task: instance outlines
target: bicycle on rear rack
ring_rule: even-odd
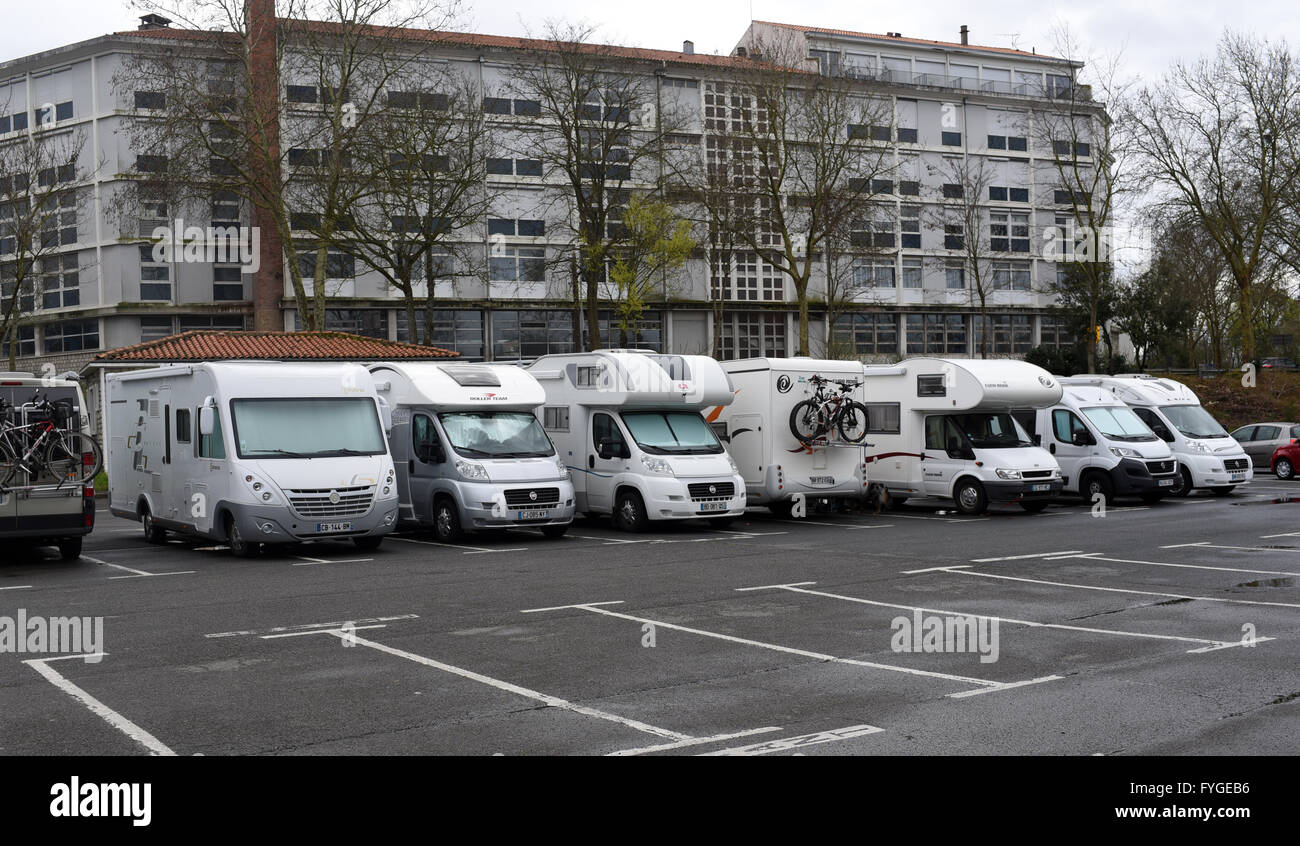
[[[830,436],[836,430],[844,441],[856,444],[862,442],[868,431],[869,414],[866,406],[850,398],[849,394],[863,383],[857,380],[833,380],[814,375],[809,380],[814,386],[813,396],[796,404],[790,413],[790,430],[798,440],[806,445],[813,441]],[[839,385],[838,392],[828,388],[832,384]]]
[[[37,401],[39,390],[30,404],[21,408],[44,418],[31,423],[22,424],[14,422],[20,409],[0,401],[0,489],[9,489],[14,481],[25,476],[27,485],[35,486],[47,477],[57,490],[67,484],[85,485],[92,481],[102,468],[102,449],[95,439],[68,426],[74,415],[72,408],[64,402]]]

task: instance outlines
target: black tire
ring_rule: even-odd
[[[541,527],[541,532],[543,536],[549,539],[555,539],[562,538],[568,530],[569,524],[563,525],[550,525]]]
[[[1180,497],[1186,497],[1190,495],[1193,489],[1192,486],[1193,482],[1189,471],[1184,467],[1180,467],[1175,480],[1175,484],[1171,487],[1168,493],[1173,496]]]
[[[898,510],[902,505],[906,503],[909,497],[896,495],[887,493],[886,496],[885,508],[891,511]]]
[[[962,514],[971,515],[983,514],[987,510],[988,502],[987,495],[982,485],[978,480],[967,478],[959,482],[953,492],[953,496],[957,511]]]
[[[769,503],[766,507],[775,517],[787,519],[791,517],[793,510],[793,503],[789,500],[776,501],[778,502]]]
[[[83,485],[92,481],[102,467],[102,449],[94,438],[79,432],[62,432],[51,439],[44,449],[42,458],[45,465],[61,484],[73,481]],[[92,458],[90,465],[85,463],[83,456],[89,454]]]
[[[1022,501],[1020,504],[1023,509],[1030,513],[1039,513],[1045,510],[1048,506],[1049,502],[1045,500],[1033,500],[1029,501]]]
[[[140,520],[144,536],[147,543],[158,545],[166,544],[167,540],[167,531],[157,526],[148,507],[144,506],[141,511]]]
[[[734,517],[714,517],[708,519],[709,524],[715,528],[720,529],[725,529],[732,525],[735,519]]]
[[[226,538],[227,544],[234,556],[240,558],[255,558],[261,550],[261,544],[249,542],[243,537],[233,516],[226,516]]]
[[[806,442],[820,437],[827,431],[828,425],[820,406],[811,400],[803,400],[795,405],[790,414],[789,425],[792,433],[800,442]]]
[[[1111,507],[1115,501],[1114,485],[1109,477],[1103,473],[1094,471],[1084,475],[1081,481],[1081,492],[1087,505],[1092,506],[1098,493],[1102,496],[1105,507]]]
[[[1222,497],[1229,496],[1235,488],[1234,484],[1227,486],[1219,486],[1211,488],[1214,495]]]
[[[353,538],[353,543],[359,550],[366,551],[373,551],[379,549],[385,536],[379,536],[373,536],[357,537]]]
[[[850,402],[843,410],[839,417],[837,428],[842,439],[850,443],[859,443],[866,437],[868,430],[869,412],[864,404],[856,402]]]
[[[633,533],[643,532],[648,527],[649,521],[642,498],[638,492],[632,489],[626,489],[617,494],[613,516],[614,525],[621,530]]]
[[[68,561],[80,559],[83,545],[83,537],[61,539],[57,544],[60,554],[62,560]]]
[[[1150,504],[1156,503],[1162,500],[1166,495],[1166,491],[1160,490],[1162,491],[1150,491],[1141,493],[1140,497],[1143,502]]]
[[[19,469],[17,459],[7,444],[0,441],[0,488],[8,487],[13,480],[18,474]]]
[[[433,516],[434,534],[441,543],[454,543],[461,540],[464,534],[459,513],[454,500],[444,496],[436,500],[433,507]]]
[[[1295,477],[1295,470],[1290,460],[1285,458],[1279,458],[1274,464],[1272,471],[1279,480],[1289,480]]]

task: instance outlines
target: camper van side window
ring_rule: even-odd
[[[1164,423],[1157,414],[1148,408],[1134,407],[1133,411],[1158,437],[1167,442],[1173,442],[1175,438]]]
[[[576,386],[582,388],[598,387],[603,369],[601,366],[578,366],[576,369]]]
[[[900,434],[901,407],[899,403],[865,403],[868,413],[868,433],[885,434]]]
[[[1077,432],[1086,434],[1087,430],[1082,421],[1071,411],[1060,409],[1053,411],[1053,425],[1055,438],[1058,442],[1069,444],[1073,442],[1073,435]]]
[[[225,459],[226,455],[223,438],[220,411],[214,408],[213,421],[213,430],[211,435],[201,435],[199,439],[199,458]]]
[[[608,414],[599,413],[594,415],[592,421],[593,447],[598,450],[602,441],[607,439],[613,442],[616,452],[621,452],[625,443],[622,433],[614,419]]]
[[[565,432],[569,431],[569,422],[570,410],[568,406],[545,406],[543,409],[543,426],[546,430],[555,431],[561,431]]]
[[[176,414],[175,432],[177,443],[191,443],[191,412],[187,409],[177,409]]]
[[[423,414],[418,414],[413,417],[411,429],[414,453],[421,461],[429,462],[434,460],[439,451],[440,438],[431,418]]]
[[[917,397],[942,397],[946,396],[945,376],[941,374],[936,375],[917,375]]]

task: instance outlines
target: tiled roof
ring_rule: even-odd
[[[1042,54],[1011,48],[964,44],[952,42],[896,36],[880,33],[870,33],[828,28],[798,25],[766,21],[754,21],[755,24],[779,27],[806,33],[819,33],[823,34],[877,39],[908,44],[964,49],[1013,55],[1052,61],[1052,60],[1065,62],[1067,60]]]
[[[491,48],[513,50],[553,51],[563,47],[577,46],[581,51],[613,59],[638,60],[675,64],[732,68],[751,67],[756,64],[753,60],[729,56],[691,53],[588,43],[573,45],[551,40],[411,28],[381,27],[366,27],[380,34],[397,39],[427,41],[450,46]],[[197,40],[228,37],[229,33],[177,28],[119,31],[117,36]],[[315,30],[324,32],[339,25],[328,22],[310,21],[305,23]],[[279,19],[282,25],[301,26],[304,22],[287,19]]]
[[[181,333],[157,340],[108,351],[95,356],[93,362],[145,362],[158,363],[230,360],[337,361],[428,360],[459,357],[458,352],[436,347],[415,345],[337,332],[312,331],[296,332],[259,332],[195,330]]]

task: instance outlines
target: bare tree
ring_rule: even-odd
[[[39,125],[0,146],[0,321],[0,340],[8,344],[8,369],[15,370],[19,329],[44,294],[37,282],[46,271],[64,266],[60,251],[76,241],[77,224],[85,217],[87,193],[76,186],[87,177],[80,164],[86,141],[84,133]]]
[[[1289,145],[1300,128],[1300,77],[1293,57],[1284,43],[1270,43],[1227,31],[1222,38],[1215,56],[1190,63],[1177,63],[1163,80],[1140,90],[1127,113],[1135,132],[1134,142],[1145,184],[1163,191],[1165,203],[1184,209],[1198,221],[1222,255],[1236,289],[1239,313],[1247,317],[1241,325],[1241,351],[1244,362],[1255,359],[1258,350],[1251,316],[1255,313],[1256,282],[1268,274],[1279,253],[1271,241],[1285,212],[1286,189],[1300,178],[1300,158],[1288,154]]]

